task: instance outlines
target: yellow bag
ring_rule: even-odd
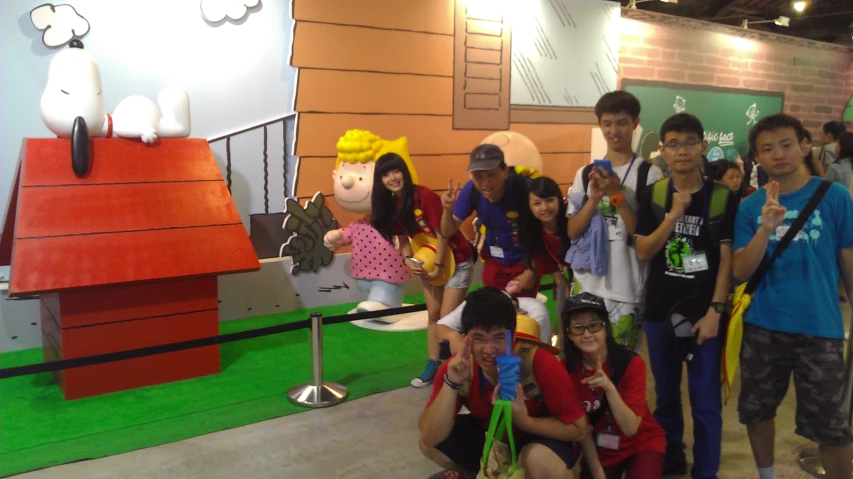
[[[747,282],[738,286],[735,290],[732,302],[732,311],[729,321],[728,328],[723,349],[721,374],[724,393],[724,401],[726,404],[731,393],[732,385],[738,364],[743,334],[745,314],[752,300],[753,294],[745,292]]]

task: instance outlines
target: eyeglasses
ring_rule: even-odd
[[[690,150],[698,146],[701,142],[693,140],[688,141],[683,143],[675,142],[669,142],[663,145],[665,148],[672,151],[679,151],[683,146],[689,150]]]
[[[604,322],[596,321],[597,322],[592,322],[585,326],[577,324],[571,325],[568,329],[569,334],[575,336],[579,336],[583,334],[586,329],[593,334],[600,332],[604,328],[605,324]]]

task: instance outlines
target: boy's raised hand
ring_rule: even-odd
[[[689,193],[675,191],[672,196],[672,204],[669,214],[675,219],[681,218],[686,212],[692,201],[692,195]]]
[[[454,187],[452,179],[449,180],[448,188],[442,196],[442,205],[445,210],[452,210],[455,204],[461,185],[458,180],[455,189]]]
[[[772,181],[765,186],[766,192],[766,199],[761,211],[761,227],[771,232],[774,231],[783,223],[787,209],[779,204],[779,182]]]
[[[448,363],[447,375],[449,380],[457,384],[461,384],[468,380],[470,376],[471,367],[470,363],[472,346],[472,337],[467,335],[465,336],[463,348]]]

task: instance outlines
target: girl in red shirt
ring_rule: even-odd
[[[557,305],[557,311],[561,311],[566,297],[570,294],[571,276],[570,266],[564,260],[571,243],[568,236],[566,216],[567,206],[559,186],[552,178],[540,177],[530,181],[528,193],[529,209],[522,217],[521,241],[526,265],[536,274],[535,283],[538,287],[542,276],[551,275],[555,283],[554,295]],[[557,330],[563,330],[561,325]]]
[[[432,383],[441,363],[439,357],[439,342],[435,332],[437,321],[455,309],[464,299],[471,282],[473,267],[473,251],[467,239],[458,231],[450,238],[443,237],[439,229],[443,209],[440,197],[428,188],[413,183],[410,172],[403,158],[394,153],[387,153],[378,159],[375,167],[371,203],[372,207],[371,224],[387,240],[393,244],[395,239],[399,242],[401,253],[408,259],[404,262],[410,270],[422,280],[428,315],[427,342],[429,358],[424,372],[410,383],[415,387],[425,387]],[[426,234],[436,239],[436,266],[430,273],[410,260],[413,253],[408,237],[413,237],[418,234]],[[449,247],[455,262],[454,273],[445,284],[438,286],[429,283],[437,279],[445,266],[442,262]]]
[[[585,437],[580,443],[584,458],[580,479],[621,479],[624,473],[626,479],[657,479],[661,478],[666,446],[665,432],[655,421],[646,403],[646,367],[641,357],[626,347],[617,344],[612,336],[608,313],[602,299],[589,293],[582,293],[568,299],[562,312],[565,327],[563,331],[565,362],[568,373],[578,389],[594,433]]]

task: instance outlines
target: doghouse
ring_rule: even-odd
[[[217,275],[256,270],[261,266],[206,139],[163,139],[151,146],[125,139],[92,139],[90,172],[79,179],[72,170],[70,139],[24,139],[0,238],[0,265],[11,265],[9,295],[40,295],[43,352],[46,361],[84,357],[219,335]],[[59,371],[53,373],[67,400],[219,373],[219,349],[218,345]]]

